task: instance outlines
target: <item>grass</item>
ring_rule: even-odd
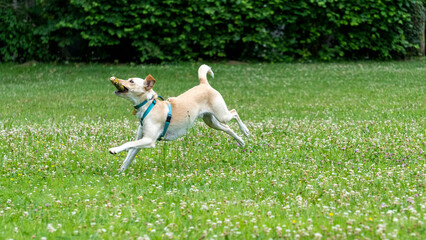
[[[126,154],[108,155],[108,149],[134,139],[138,122],[131,114],[131,104],[113,95],[114,88],[107,79],[113,75],[123,78],[152,74],[157,80],[155,90],[164,97],[177,95],[198,83],[196,74],[199,63],[158,66],[145,65],[141,66],[76,64],[63,65],[39,64],[28,66],[1,64],[0,97],[0,239],[67,239],[71,238],[90,239],[275,239],[280,238],[299,239],[419,239],[425,237],[426,198],[425,194],[426,62],[421,59],[407,62],[370,62],[315,64],[253,64],[243,65],[211,64],[216,77],[208,81],[222,93],[230,109],[235,108],[252,133],[252,139],[246,139],[247,148],[241,148],[226,134],[209,129],[199,122],[185,137],[173,142],[159,142],[156,148],[142,150],[126,173],[120,175],[117,171]],[[230,123],[233,129],[238,130],[236,123]]]

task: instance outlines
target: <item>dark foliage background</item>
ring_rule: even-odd
[[[266,61],[274,62],[304,60],[369,59],[398,59],[419,54],[419,49],[424,38],[425,20],[425,0],[306,0],[302,1],[286,0],[260,1],[238,0],[207,0],[203,1],[187,0],[141,0],[28,0],[22,1],[0,0],[0,45],[1,61],[9,61],[22,62],[31,60],[46,61],[93,61],[148,62],[181,61],[205,59],[216,60],[224,59]]]

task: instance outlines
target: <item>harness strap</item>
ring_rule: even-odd
[[[171,121],[171,105],[169,102],[168,106],[168,110],[169,109],[165,124],[164,129],[162,133],[158,139],[156,140],[160,141],[163,139],[166,133]],[[144,113],[140,121],[141,126],[143,126],[143,122],[146,117],[150,112],[153,108],[157,102],[155,98],[150,105],[148,107]],[[142,103],[141,107],[143,105]]]
[[[162,139],[165,135],[170,124],[171,118],[171,105],[169,102],[168,107],[169,110],[165,124],[164,129],[162,133],[158,139],[156,140],[160,141],[162,140]]]
[[[135,110],[137,110],[143,106],[148,102],[154,98],[154,96],[153,96],[149,99],[147,99],[143,101],[143,102],[139,104],[134,106]],[[161,99],[163,102],[164,100],[164,98],[162,96],[158,95],[156,96]]]
[[[147,109],[144,113],[140,121],[141,126],[143,126],[143,122],[146,117],[150,112],[155,105],[156,104],[156,100],[154,99],[150,105],[149,105]]]
[[[135,109],[137,110],[144,105],[153,98],[149,98],[151,99],[147,99],[143,101],[143,102],[139,104],[134,106]]]

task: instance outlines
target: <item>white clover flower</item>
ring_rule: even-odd
[[[52,224],[49,223],[47,226],[47,231],[51,233],[56,231],[57,229],[54,228]]]
[[[171,232],[166,232],[165,235],[168,239],[172,239],[173,237],[173,233]]]
[[[355,229],[354,233],[357,234],[358,234],[362,231],[361,230],[360,228],[355,228]]]
[[[149,236],[145,234],[143,237],[138,237],[137,240],[150,240]]]
[[[315,233],[314,235],[314,239],[316,240],[320,240],[322,238],[322,234],[318,233]]]
[[[266,234],[270,234],[269,233],[271,230],[272,229],[268,227],[264,227],[264,231]]]
[[[276,232],[279,237],[283,236],[282,235],[282,228],[279,226],[276,227]]]

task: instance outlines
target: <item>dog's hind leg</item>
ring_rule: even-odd
[[[228,111],[225,104],[225,106],[224,108],[222,107],[218,109],[213,113],[219,122],[224,123],[225,123],[231,120],[231,119],[235,119],[237,122],[239,126],[241,131],[243,132],[245,136],[249,137],[250,135],[248,128],[245,125],[240,118],[236,110],[234,109]]]
[[[235,134],[235,132],[225,124],[218,121],[214,115],[210,113],[206,113],[203,115],[203,119],[206,124],[210,127],[215,129],[223,131],[231,136],[238,142],[240,146],[244,147],[245,145],[245,143],[242,138]]]
[[[241,131],[248,137],[250,136],[249,130],[241,120],[236,110],[234,109],[233,109],[229,111],[223,98],[222,98],[219,93],[219,97],[217,97],[212,105],[212,109],[211,109],[213,114],[217,119],[218,121],[222,123],[226,123],[232,119],[236,120],[239,126]]]
[[[233,110],[230,110],[230,112],[232,115],[234,119],[236,119],[237,122],[239,126],[241,131],[245,134],[245,136],[249,137],[250,135],[248,128],[247,128],[240,118],[236,110],[235,109],[231,109]]]

